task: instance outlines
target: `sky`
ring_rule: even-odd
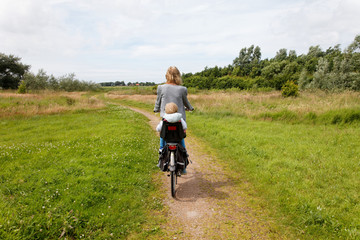
[[[202,71],[205,67],[226,66],[232,63],[242,48],[253,45],[261,47],[262,59],[274,57],[279,49],[295,50],[298,55],[307,53],[310,46],[320,45],[323,51],[338,44],[344,50],[360,32],[360,0],[253,0],[249,1],[239,0],[101,0],[0,0],[0,52],[7,55],[11,54],[20,57],[22,63],[31,65],[31,72],[36,73],[41,69],[57,77],[72,73],[80,80],[96,82],[151,82],[160,83],[165,81],[165,74],[168,66],[177,66],[181,73],[197,72]]]

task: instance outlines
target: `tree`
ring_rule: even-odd
[[[274,76],[282,71],[281,64],[278,62],[274,62],[270,64],[262,69],[261,74],[265,79],[269,80],[274,78]]]
[[[261,59],[261,50],[259,46],[254,47],[254,45],[252,45],[248,48],[244,48],[240,50],[239,54],[240,55],[233,60],[233,65],[236,69],[238,66],[240,71],[237,71],[237,74],[232,74],[240,76],[238,75],[248,76],[251,72],[253,67],[257,67],[260,63]]]
[[[338,44],[333,47],[329,47],[325,52],[325,54],[326,56],[331,55],[340,55],[341,53],[341,51],[340,44]]]
[[[316,57],[312,57],[312,58],[307,60],[305,63],[305,67],[308,72],[313,74],[316,70],[317,69],[318,61],[319,59]]]
[[[0,88],[9,89],[17,89],[21,80],[26,72],[29,70],[30,66],[28,65],[23,64],[20,62],[21,58],[10,55],[8,56],[2,53],[0,53]]]
[[[234,59],[232,64],[226,67],[220,67],[216,66],[212,68],[206,67],[202,72],[183,74],[184,85],[203,89],[220,88],[218,89],[235,88],[246,89],[260,87],[270,87],[279,90],[288,82],[292,82],[299,85],[300,89],[315,88],[326,90],[360,90],[360,35],[358,35],[350,45],[342,52],[339,44],[329,48],[324,52],[319,45],[309,47],[308,53],[299,55],[293,50],[289,50],[282,48],[277,52],[275,58],[261,60],[261,53],[260,48],[253,45],[241,49],[238,56]]]
[[[297,55],[295,50],[289,50],[288,57],[290,61],[295,61],[297,59]]]
[[[281,61],[286,60],[287,56],[287,49],[283,48],[281,49],[276,53],[275,60],[277,61]]]
[[[312,75],[308,74],[307,70],[304,68],[303,68],[300,74],[298,82],[299,84],[299,88],[301,89],[305,89],[309,87],[309,85],[312,81],[313,80]]]
[[[317,68],[317,70],[314,74],[314,78],[310,85],[311,88],[317,88],[325,90],[328,90],[334,88],[334,87],[329,78],[329,64],[327,60],[323,58],[320,58],[319,61]]]
[[[115,86],[125,86],[125,85],[124,81],[116,81],[115,84]]]
[[[325,57],[329,63],[329,71],[333,71],[332,70],[334,66],[334,61],[335,59],[339,59],[342,55],[340,47],[340,44],[338,44],[333,47],[329,47],[325,52]]]
[[[353,53],[360,50],[360,35],[357,35],[352,43],[351,43],[347,49],[348,54],[349,53]]]
[[[37,74],[38,75],[35,75],[31,73],[26,73],[24,76],[24,80],[26,87],[27,90],[42,90],[47,89],[49,88],[48,83],[49,77],[43,69],[40,69]]]
[[[308,54],[307,53],[308,58],[312,58],[317,57],[315,58],[323,57],[325,54],[321,49],[319,45],[315,46],[311,46],[309,49]]]

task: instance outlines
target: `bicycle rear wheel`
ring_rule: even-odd
[[[175,197],[175,193],[176,179],[177,177],[175,171],[171,171],[170,173],[171,177],[171,193],[172,197]]]

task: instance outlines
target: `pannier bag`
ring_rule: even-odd
[[[175,151],[175,154],[177,162],[177,169],[181,170],[185,169],[188,164],[189,164],[188,155],[186,150],[182,145],[178,144],[177,143],[177,147]],[[159,161],[158,165],[161,170],[165,172],[166,171],[168,171],[168,168],[170,160],[170,152],[169,147],[167,144],[163,149],[159,157]]]

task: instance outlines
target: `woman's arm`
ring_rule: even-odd
[[[188,95],[187,89],[188,88],[184,87],[185,89],[182,95],[183,102],[185,107],[191,111],[194,109],[191,105],[189,101],[188,102],[187,93]]]
[[[157,98],[155,103],[154,112],[160,112],[161,100],[161,87],[162,86],[158,85],[157,90]]]

